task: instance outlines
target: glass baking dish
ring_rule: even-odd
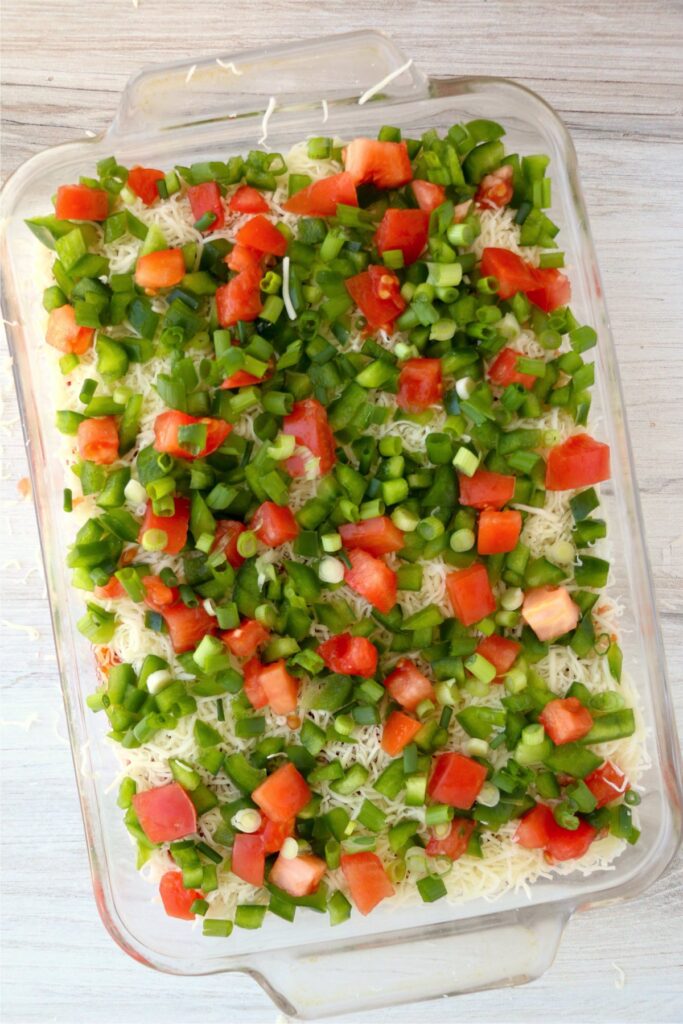
[[[427,79],[382,33],[359,32],[230,56],[156,67],[141,73],[128,84],[111,128],[99,137],[63,145],[33,157],[10,178],[2,192],[2,307],[9,335],[48,582],[61,678],[97,905],[105,925],[119,946],[140,962],[177,975],[240,971],[251,974],[285,1013],[310,1018],[522,982],[538,977],[552,963],[565,923],[573,911],[634,896],[661,875],[679,843],[681,798],[678,753],[614,350],[571,140],[557,115],[535,94],[502,78]],[[642,779],[644,797],[639,810],[641,840],[621,853],[610,871],[537,881],[529,893],[512,892],[495,902],[439,903],[382,910],[331,931],[326,919],[311,913],[292,927],[274,916],[262,931],[237,933],[227,942],[208,939],[150,906],[151,887],[137,874],[115,795],[108,786],[116,766],[100,720],[85,708],[83,697],[97,685],[91,647],[73,628],[82,602],[70,587],[64,556],[68,535],[61,509],[63,482],[52,409],[49,375],[41,374],[42,320],[40,275],[36,271],[36,244],[23,224],[24,218],[43,213],[58,184],[75,179],[113,152],[122,163],[165,166],[227,156],[254,148],[267,133],[268,148],[282,151],[308,135],[374,135],[383,123],[399,125],[409,137],[480,116],[504,123],[510,151],[549,153],[553,183],[553,219],[560,224],[573,290],[573,307],[581,322],[594,324],[599,333],[593,421],[612,448],[613,480],[601,489],[616,558],[612,594],[623,602],[624,660],[641,700],[651,765]],[[364,102],[358,101],[378,82],[384,85]]]

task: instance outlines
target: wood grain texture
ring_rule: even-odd
[[[3,177],[38,150],[103,129],[110,121],[127,78],[145,64],[263,45],[265,39],[286,41],[354,28],[381,27],[430,75],[498,74],[514,78],[540,92],[562,114],[574,137],[616,338],[651,557],[679,722],[683,721],[683,527],[680,514],[683,497],[683,288],[683,7],[674,0],[571,1],[366,0],[264,3],[234,1],[210,12],[181,0],[115,0],[105,5],[62,0],[5,0],[3,15]],[[278,1014],[254,982],[239,975],[189,979],[165,977],[142,968],[117,949],[100,924],[89,887],[83,835],[62,711],[32,509],[15,488],[27,471],[16,410],[6,370],[0,377],[4,407],[0,424],[2,455],[1,618],[37,628],[38,640],[15,628],[3,629],[1,711],[3,809],[0,842],[3,877],[2,1013],[6,1024],[52,1021],[58,1024],[191,1024],[275,1022]],[[560,1021],[680,1021],[683,1017],[683,858],[647,894],[627,905],[576,916],[568,926],[555,966],[541,979],[526,988],[480,994],[434,1004],[424,1011],[407,1005],[391,1013],[393,1022],[409,1024],[424,1013],[432,1020],[545,1021],[550,1014]],[[383,1021],[387,1016],[378,1012],[344,1020]]]

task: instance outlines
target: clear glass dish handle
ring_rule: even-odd
[[[377,936],[364,942],[354,938],[347,945],[311,946],[300,950],[267,952],[247,970],[286,1014],[304,1019],[310,1019],[453,995],[528,982],[542,975],[552,965],[569,913],[530,908],[526,910],[492,914],[489,919],[440,925],[415,932],[389,934],[384,941]]]
[[[131,79],[123,94],[108,136],[144,136],[149,140],[151,133],[215,124],[219,121],[264,114],[272,97],[278,106],[326,101],[331,104],[356,102],[368,89],[387,80],[380,91],[384,100],[415,99],[429,94],[429,81],[388,37],[377,31],[360,31],[346,34],[199,60],[147,68]]]

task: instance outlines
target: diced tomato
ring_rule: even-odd
[[[58,219],[67,220],[102,221],[109,216],[109,198],[106,190],[92,187],[85,185],[77,184],[75,185],[63,185],[58,188],[55,207],[55,214]]]
[[[546,847],[546,858],[551,862],[557,862],[580,858],[587,852],[597,834],[597,829],[584,820],[580,818],[578,829],[570,830],[560,827],[553,818],[549,823],[549,838]]]
[[[167,249],[154,251],[140,257],[137,262],[135,272],[135,283],[140,287],[146,290],[153,291],[170,288],[181,282],[186,272],[183,254],[180,249]]]
[[[397,400],[398,405],[404,412],[415,413],[427,409],[441,400],[443,392],[443,381],[441,360],[436,358],[414,358],[406,361],[401,368],[399,375],[399,388]]]
[[[447,804],[463,810],[470,810],[485,781],[487,772],[486,768],[474,760],[460,753],[448,752],[436,756],[433,770],[428,783],[428,792],[434,801]]]
[[[526,592],[522,609],[522,617],[541,641],[553,641],[571,630],[575,629],[580,617],[580,610],[564,587],[544,586],[532,589]]]
[[[172,870],[167,872],[161,877],[159,885],[159,892],[166,914],[169,916],[185,920],[193,920],[196,916],[191,910],[192,905],[197,899],[202,899],[204,895],[202,891],[194,889],[186,889],[183,885],[182,872],[178,870]]]
[[[62,352],[81,355],[88,351],[92,343],[94,335],[94,329],[80,326],[76,323],[74,307],[68,304],[52,309],[49,315],[46,333],[46,340],[48,344]]]
[[[529,300],[544,311],[549,313],[560,307],[568,304],[571,298],[571,284],[568,278],[556,268],[534,268],[535,286],[526,293]]]
[[[268,818],[276,822],[285,822],[296,817],[311,799],[311,790],[303,777],[292,763],[288,762],[280,767],[252,792],[252,799]]]
[[[293,835],[295,823],[294,819],[281,822],[275,822],[262,815],[262,823],[257,833],[262,837],[265,854],[268,855],[279,852],[286,839]]]
[[[284,659],[265,665],[260,671],[259,682],[265,693],[269,704],[273,712],[278,715],[286,715],[296,710],[298,699],[299,680],[287,671]]]
[[[252,273],[260,278],[261,274],[261,261],[263,254],[245,245],[237,244],[225,258],[225,262],[230,269],[238,273],[245,271]]]
[[[176,653],[182,653],[194,649],[205,635],[213,633],[217,627],[217,622],[215,618],[209,615],[201,604],[193,608],[187,607],[181,600],[172,605],[159,608],[159,612],[163,617],[167,625],[173,648]]]
[[[410,744],[422,727],[422,723],[400,711],[396,710],[389,715],[384,725],[381,742],[382,749],[392,758],[398,756],[406,746]]]
[[[626,776],[617,765],[610,761],[605,761],[602,765],[589,774],[584,781],[596,800],[596,810],[617,799],[629,790],[630,786]]]
[[[220,634],[221,639],[235,657],[250,658],[262,646],[267,643],[270,637],[270,632],[263,624],[256,620],[244,619],[238,627],[224,632]]]
[[[294,858],[288,859],[280,853],[271,870],[269,881],[293,897],[300,897],[312,894],[318,887],[327,869],[327,864],[323,859],[311,854],[300,854]]]
[[[126,596],[126,590],[116,576],[112,575],[105,586],[95,586],[94,591],[95,598],[103,599],[118,599]]]
[[[510,552],[515,548],[518,542],[522,527],[522,517],[520,512],[515,510],[499,511],[487,508],[480,513],[477,534],[477,550],[480,555],[487,555]]]
[[[514,496],[515,476],[490,471],[482,467],[476,470],[471,477],[458,473],[459,489],[459,504],[482,510],[488,508],[500,509]]]
[[[440,839],[432,835],[427,844],[425,851],[429,857],[447,856],[453,861],[458,860],[466,851],[469,840],[476,826],[476,822],[471,820],[454,818],[451,824],[450,831],[445,837]]]
[[[428,240],[429,214],[420,209],[396,209],[390,208],[385,212],[373,240],[380,255],[388,251],[399,250],[403,253],[404,265],[408,266],[416,261],[425,249]]]
[[[264,377],[258,377],[244,370],[238,370],[223,381],[220,386],[221,389],[228,389],[239,388],[263,383],[267,378],[269,374],[264,375]]]
[[[444,202],[446,198],[445,186],[435,184],[426,180],[414,179],[411,186],[420,210],[430,213]]]
[[[159,516],[154,513],[152,502],[148,502],[139,535],[140,542],[146,530],[163,530],[167,536],[167,544],[162,550],[168,554],[178,554],[186,544],[189,521],[190,504],[188,498],[174,497],[175,510],[173,516]]]
[[[375,673],[377,666],[377,649],[371,641],[364,637],[357,637],[345,632],[331,637],[318,646],[317,653],[324,661],[329,670],[336,673],[360,676],[364,678],[371,678]]]
[[[104,465],[110,465],[118,459],[119,438],[116,420],[112,415],[106,417],[88,418],[81,421],[78,426],[77,433],[77,438],[79,453],[82,459]]]
[[[479,185],[475,197],[475,201],[479,206],[491,209],[500,208],[507,205],[511,201],[514,192],[513,181],[513,168],[509,165],[503,165],[492,173],[484,176]]]
[[[247,185],[241,185],[229,200],[228,207],[231,212],[255,214],[268,212],[269,206],[262,193],[255,188]]]
[[[212,181],[190,186],[187,191],[193,218],[197,222],[206,214],[213,214],[215,218],[211,224],[203,232],[207,233],[223,229],[225,222],[225,214],[221,194],[218,184]]]
[[[283,234],[268,220],[262,215],[258,214],[245,223],[236,234],[236,240],[239,244],[247,246],[260,252],[281,257],[285,255],[287,247],[287,241]]]
[[[551,740],[557,745],[562,745],[580,739],[589,732],[593,724],[593,719],[590,713],[576,697],[570,697],[563,699],[555,699],[546,704],[542,712],[539,716],[539,720]]]
[[[334,435],[329,425],[327,413],[323,405],[316,398],[307,398],[293,404],[292,412],[284,417],[282,432],[294,437],[298,445],[307,448],[313,457],[317,459],[319,474],[324,475],[329,472],[336,460]],[[298,453],[286,460],[285,468],[292,477],[298,478],[306,475],[308,459]]]
[[[154,425],[155,440],[153,445],[157,451],[170,454],[176,458],[191,460],[205,457],[211,454],[221,446],[232,430],[232,425],[223,420],[209,417],[198,418],[176,410],[170,410],[157,416]],[[180,428],[199,424],[206,428],[206,441],[204,446],[199,452],[193,452],[183,445],[179,437]]]
[[[456,617],[464,626],[470,626],[494,612],[496,608],[496,601],[490,584],[485,566],[481,563],[476,563],[470,566],[453,572],[446,576],[446,587]]]
[[[396,573],[381,560],[372,556],[362,549],[356,549],[349,552],[350,568],[345,568],[344,577],[348,586],[376,608],[380,612],[387,613],[395,606],[397,597],[397,582]]]
[[[153,575],[147,575],[142,578],[142,582],[145,589],[145,603],[154,610],[161,610],[167,606],[172,604],[178,599],[178,592],[176,588],[168,587],[159,576]]]
[[[265,864],[265,852],[263,835],[258,833],[249,834],[237,833],[234,839],[232,854],[231,870],[238,877],[254,886],[259,887],[264,884]]]
[[[527,390],[533,387],[536,378],[529,374],[519,372],[516,367],[521,354],[509,347],[505,347],[498,354],[488,369],[487,374],[491,382],[500,387],[506,387],[512,384],[520,384]]]
[[[338,529],[343,541],[344,547],[348,550],[359,548],[374,556],[379,556],[401,550],[404,546],[404,533],[392,521],[388,516],[379,516],[354,523],[342,523]]]
[[[260,290],[261,270],[257,267],[251,269],[243,270],[224,285],[219,286],[216,292],[216,305],[218,321],[222,327],[229,327],[241,321],[249,322],[257,319],[262,309]],[[245,247],[237,246],[233,253]]]
[[[378,856],[371,852],[359,852],[357,853],[344,853],[341,857],[341,867],[350,891],[351,898],[361,914],[367,915],[384,899],[393,896],[395,891]]]
[[[522,649],[522,645],[516,641],[494,633],[480,641],[475,652],[483,657],[496,668],[496,681],[502,681],[501,677],[509,671]]]
[[[610,450],[609,445],[596,441],[587,434],[577,434],[551,449],[548,456],[546,471],[546,488],[550,490],[566,490],[587,487],[610,478]]]
[[[347,172],[342,172],[314,182],[291,196],[283,205],[285,210],[295,214],[307,216],[327,217],[336,215],[337,204],[349,206],[358,206],[355,184],[351,175]]]
[[[254,515],[252,522],[252,528],[261,542],[272,549],[298,537],[299,528],[293,514],[289,508],[280,506],[273,502],[267,501],[259,506]]]
[[[412,169],[406,143],[373,140],[365,138],[357,138],[347,145],[343,153],[345,170],[349,173],[356,184],[371,182],[381,188],[398,188],[412,180]]]
[[[179,783],[173,782],[166,785],[136,793],[132,798],[132,803],[141,827],[151,842],[156,843],[171,842],[185,837],[196,832],[197,818],[195,807],[187,793]]]
[[[414,662],[407,658],[403,658],[398,663],[396,667],[384,680],[384,685],[393,699],[407,710],[414,711],[422,701],[429,700],[436,701],[435,692],[431,682],[417,667]]]
[[[261,683],[261,674],[263,667],[258,658],[254,657],[250,661],[246,663],[243,669],[243,675],[244,679],[243,688],[245,693],[253,708],[258,709],[264,707],[268,704],[268,697]]]
[[[519,291],[526,293],[537,287],[537,280],[534,273],[534,269],[520,256],[504,248],[492,247],[487,247],[483,251],[479,269],[483,277],[494,276],[498,282],[498,296],[504,300],[509,299]]]
[[[245,532],[246,526],[239,521],[227,520],[220,520],[217,522],[212,553],[219,550],[224,553],[229,564],[234,568],[239,568],[245,561],[244,557],[240,555],[237,549],[237,541],[241,533]]]
[[[372,265],[366,270],[345,280],[345,285],[349,293],[365,318],[370,331],[382,329],[391,332],[394,321],[406,308],[406,303],[400,293],[400,283],[398,277],[388,268]]]
[[[554,821],[552,810],[546,805],[539,803],[524,815],[520,821],[513,838],[514,842],[527,849],[544,849],[549,841],[550,829],[550,823]]]
[[[164,179],[165,175],[163,171],[157,169],[134,166],[130,171],[126,183],[129,188],[140,198],[145,205],[149,206],[153,205],[155,201],[159,199],[159,192],[157,186],[157,181]]]

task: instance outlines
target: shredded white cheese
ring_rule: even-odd
[[[268,133],[268,123],[272,114],[276,108],[276,102],[275,97],[271,96],[262,120],[262,134],[258,141],[258,145],[263,145],[267,139]]]
[[[363,105],[370,99],[411,67],[413,63],[412,57],[403,65],[389,74],[365,91],[358,99],[358,104]]]
[[[283,298],[285,307],[288,317],[292,320],[297,320],[297,314],[292,302],[290,292],[290,258],[286,255],[283,259]]]

